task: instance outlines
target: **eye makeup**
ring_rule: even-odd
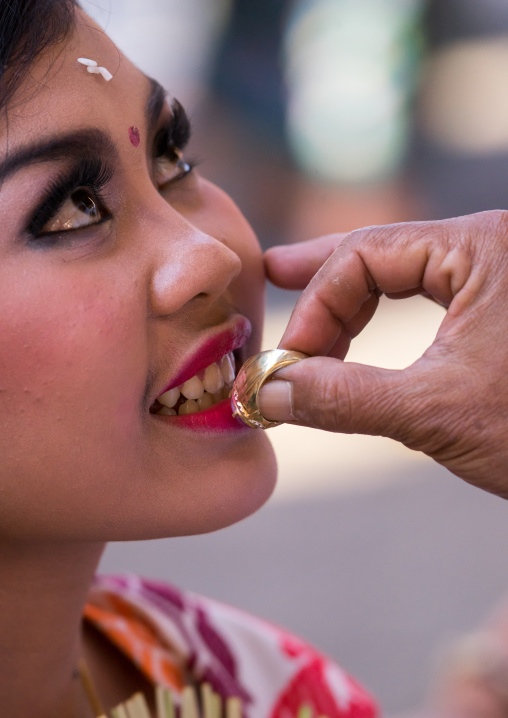
[[[159,157],[166,154],[171,159],[177,162],[180,157],[177,151],[181,151],[185,148],[189,141],[191,136],[191,125],[188,117],[183,107],[179,101],[174,99],[171,104],[171,116],[165,124],[156,135],[154,143],[154,156]]]
[[[84,157],[79,159],[69,168],[63,171],[54,179],[50,182],[44,197],[29,219],[26,229],[27,234],[34,238],[41,236],[45,227],[55,216],[72,193],[81,188],[89,190],[101,211],[103,215],[102,219],[109,217],[101,192],[113,176],[113,168],[100,157]]]

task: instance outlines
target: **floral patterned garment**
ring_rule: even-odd
[[[315,715],[330,718],[374,718],[377,714],[376,706],[368,694],[337,665],[300,639],[282,629],[242,611],[211,599],[180,590],[169,584],[130,576],[96,576],[83,616],[130,658],[151,681],[169,687],[178,703],[178,697],[184,684],[208,682],[222,697],[237,696],[242,699],[244,718],[294,718],[303,704],[311,706]]]

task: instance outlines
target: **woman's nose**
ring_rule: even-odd
[[[240,258],[222,242],[204,233],[183,221],[175,238],[173,227],[172,236],[168,241],[160,241],[157,253],[157,261],[152,273],[151,282],[151,311],[157,315],[170,315],[197,297],[206,298],[211,302],[221,296],[240,271],[242,266]]]

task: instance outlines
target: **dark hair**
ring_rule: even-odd
[[[4,109],[14,93],[24,79],[35,59],[47,48],[65,39],[69,33],[74,21],[74,11],[77,5],[76,0],[0,0],[0,111]]]

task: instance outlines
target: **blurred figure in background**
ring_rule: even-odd
[[[281,175],[278,185],[284,184],[287,202],[280,202],[274,229],[290,241],[367,224],[408,219],[415,214],[414,202],[401,177],[411,134],[411,111],[422,48],[422,0],[278,0],[274,2],[243,2],[235,4],[229,33],[220,55],[214,86],[219,96],[234,107],[252,125],[252,117],[264,134],[265,153],[284,158],[286,169]],[[265,200],[255,203],[269,209],[273,194],[270,181]],[[261,181],[247,193],[246,199],[262,192],[267,183]]]
[[[299,0],[293,4],[285,35],[286,73],[289,91],[287,126],[290,145],[299,164],[309,175],[340,184],[367,183],[386,180],[399,174],[407,152],[411,129],[411,102],[415,92],[416,76],[422,48],[421,25],[423,2],[419,0]]]
[[[325,233],[375,223],[454,216],[503,206],[508,165],[508,5],[502,0],[299,0],[254,3],[247,0],[235,5],[227,38],[220,56],[213,86],[222,100],[232,104],[240,115],[258,128],[258,144],[269,144],[273,157],[287,151],[299,172],[281,174],[289,196],[285,216],[274,221],[274,228],[291,241]],[[255,215],[264,202],[254,200],[264,185],[262,171],[257,182],[244,194]],[[271,204],[272,191],[266,191],[264,213]]]
[[[333,232],[339,226],[345,232],[360,225],[388,223],[408,219],[420,213],[412,193],[405,188],[403,174],[411,137],[412,109],[423,46],[422,20],[424,4],[422,0],[297,0],[293,4],[285,35],[285,70],[289,94],[287,109],[287,132],[292,154],[303,173],[295,203],[297,209],[290,227],[290,238],[303,239],[311,235]],[[316,216],[320,217],[320,225],[316,224]]]

